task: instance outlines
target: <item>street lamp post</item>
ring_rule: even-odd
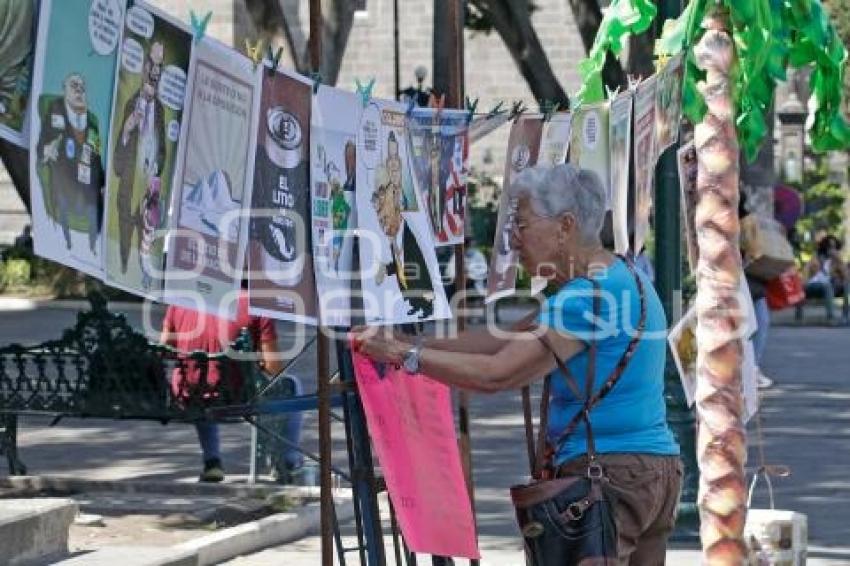
[[[779,107],[776,113],[779,121],[780,139],[780,162],[782,166],[782,172],[783,180],[790,183],[802,183],[804,167],[805,123],[807,115],[805,107],[799,99],[791,75],[788,82],[788,97]]]

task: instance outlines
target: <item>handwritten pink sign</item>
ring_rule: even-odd
[[[357,382],[369,430],[402,532],[411,551],[442,556],[480,559],[471,504],[466,487],[454,425],[449,388],[423,375],[414,376],[390,366],[377,367],[368,357],[354,353],[354,365]]]

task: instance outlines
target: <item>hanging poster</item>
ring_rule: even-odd
[[[649,230],[655,165],[656,161],[655,145],[655,106],[656,76],[654,75],[649,79],[641,82],[636,89],[634,100],[634,128],[633,141],[635,185],[634,230],[634,255],[639,254],[643,249]]]
[[[565,112],[553,114],[544,124],[538,165],[553,167],[565,162],[570,145],[572,114]]]
[[[679,54],[669,60],[658,75],[655,108],[657,146],[656,155],[660,156],[667,148],[675,144],[679,138],[679,128],[682,110],[682,93],[684,74],[683,54]]]
[[[310,223],[310,195],[309,174],[311,82],[294,74],[267,70],[262,73],[262,89],[257,134],[248,252],[250,307],[251,314],[315,324],[317,311]]]
[[[356,145],[362,107],[361,99],[355,94],[321,85],[313,99],[310,130],[311,197],[312,201],[311,218],[313,254],[316,286],[321,324],[331,326],[350,326],[352,287],[359,275],[354,273],[353,254],[357,223],[356,192],[357,180],[356,167],[358,159]]]
[[[508,197],[508,189],[514,177],[523,170],[536,164],[538,159],[543,129],[543,122],[541,116],[521,116],[513,123],[509,137],[505,171],[489,272],[488,277],[486,302],[490,302],[514,292],[516,283],[517,267],[516,254],[511,245],[511,235],[513,231],[517,204],[516,199]]]
[[[29,121],[29,101],[32,69],[37,31],[37,0],[0,0],[0,137],[24,148],[28,147]]]
[[[690,271],[695,273],[699,257],[695,217],[696,208],[698,200],[697,185],[697,156],[694,143],[690,142],[677,150],[677,158],[678,170],[681,192],[681,204],[688,260]]]
[[[630,183],[631,143],[633,97],[631,92],[624,92],[611,102],[609,128],[611,195],[612,222],[615,252],[619,254],[625,254],[629,249],[629,228],[628,207]]]
[[[440,276],[429,209],[420,193],[415,189],[409,147],[405,142],[407,119],[405,107],[398,102],[372,100],[364,110],[358,131],[357,148],[357,203],[361,282],[367,324],[397,324],[449,318],[451,314]],[[444,213],[438,217],[445,219]]]
[[[212,314],[234,318],[243,274],[248,215],[243,206],[250,202],[254,168],[254,146],[259,98],[259,76],[261,72],[248,58],[210,38],[205,38],[194,45],[186,89],[186,104],[173,186],[173,206],[164,298],[165,302],[197,308]]]
[[[474,518],[463,472],[454,424],[450,388],[424,375],[411,376],[404,371],[378,364],[359,353],[354,353],[354,365],[358,390],[361,397],[369,431],[405,541],[412,552],[476,559],[480,557],[477,544]]]
[[[30,152],[31,203],[35,253],[96,277],[103,277],[102,223],[103,219],[106,143],[114,88],[114,75],[124,10],[119,0],[45,0],[41,5],[36,58],[32,86],[33,114],[31,118],[31,139],[35,142]]]
[[[570,144],[570,163],[578,168],[592,171],[597,174],[605,190],[606,210],[610,210],[612,201],[610,175],[609,138],[609,106],[607,102],[581,106],[574,114],[572,126],[572,138]]]
[[[171,200],[171,190],[181,124],[187,74],[192,48],[192,34],[182,25],[174,22],[144,2],[138,2],[126,12],[113,102],[106,181],[105,242],[106,280],[111,285],[142,296],[157,297],[162,291],[164,245]]]
[[[408,134],[410,157],[413,167],[413,185],[406,187],[403,196],[406,210],[414,206],[416,199],[412,192],[418,191],[425,206],[435,242],[437,246],[458,244],[463,242],[466,201],[466,177],[468,166],[468,112],[461,110],[414,108],[408,119]]]

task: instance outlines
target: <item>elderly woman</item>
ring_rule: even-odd
[[[574,427],[584,405],[585,376],[593,370],[593,394],[603,396],[590,412],[592,460],[602,468],[615,497],[613,505],[618,534],[616,549],[618,563],[646,566],[664,563],[667,538],[674,525],[682,473],[678,447],[666,423],[663,382],[666,348],[666,320],[660,301],[647,278],[601,245],[599,236],[605,212],[603,187],[595,174],[566,164],[551,168],[531,168],[518,175],[510,189],[518,204],[512,245],[526,271],[548,279],[555,292],[546,299],[534,323],[522,324],[511,332],[487,331],[467,332],[454,339],[434,339],[414,344],[404,338],[358,328],[354,333],[355,348],[376,360],[403,365],[407,371],[424,373],[451,386],[487,393],[519,388],[552,373],[547,433],[556,476],[588,471],[588,440],[586,423]],[[614,374],[619,374],[612,387],[604,387]],[[562,438],[568,423],[572,423],[570,434]],[[561,361],[571,376],[563,374]]]

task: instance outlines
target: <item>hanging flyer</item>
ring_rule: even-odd
[[[551,167],[565,163],[570,144],[572,116],[569,112],[554,113],[544,124],[541,140],[540,155],[538,161],[539,165]]]
[[[681,193],[681,205],[689,268],[692,273],[696,271],[699,255],[695,218],[696,207],[698,202],[697,183],[697,156],[694,143],[690,142],[677,150],[677,162]]]
[[[468,112],[463,110],[415,108],[408,117],[407,138],[409,142],[410,159],[413,166],[413,184],[403,196],[406,203],[416,203],[412,191],[417,191],[425,205],[436,245],[455,245],[463,242],[466,205],[466,177],[468,166]]]
[[[256,127],[256,110],[259,103],[259,69],[246,57],[211,38],[203,38],[194,47],[186,87],[186,105],[174,181],[173,214],[166,271],[165,302],[189,307],[234,319],[243,274],[248,212],[242,209],[250,200],[254,167],[253,152]]]
[[[23,148],[28,147],[29,125],[30,89],[37,30],[38,9],[37,0],[1,0],[0,5],[0,137]]]
[[[435,217],[429,218],[430,207],[423,202],[425,195],[415,189],[409,147],[406,143],[406,108],[400,103],[372,100],[364,110],[358,131],[357,148],[357,205],[361,280],[366,324],[398,324],[449,318],[451,314],[440,276],[433,232]],[[446,219],[444,210],[436,218]],[[443,200],[443,206],[452,204]]]
[[[605,190],[605,202],[606,210],[610,210],[612,201],[611,192],[609,147],[608,139],[609,135],[609,106],[607,102],[581,106],[573,115],[572,132],[570,146],[570,163],[576,167],[596,173]]]
[[[517,204],[516,199],[509,197],[508,190],[515,176],[525,169],[535,165],[538,159],[543,130],[543,118],[539,116],[521,116],[513,123],[508,142],[506,164],[490,266],[488,274],[486,302],[491,302],[515,292],[517,269],[517,256],[511,245],[511,237],[514,227]]]
[[[105,263],[106,281],[111,285],[141,296],[156,298],[161,294],[164,277],[164,255],[173,177],[180,133],[186,82],[192,48],[192,35],[185,26],[170,19],[144,2],[138,2],[126,11],[111,117],[106,179],[105,238]]]
[[[114,75],[124,13],[123,3],[116,0],[44,0],[41,6],[36,57],[32,85],[33,114],[31,118],[31,139],[35,142],[30,152],[30,168],[34,253],[95,277],[103,278],[102,228],[103,224],[106,146],[114,87]]]
[[[684,74],[683,54],[679,54],[669,60],[658,75],[657,84],[655,116],[656,114],[656,136],[657,144],[656,155],[660,156],[667,148],[675,144],[679,138],[679,128],[682,111],[682,93]]]
[[[352,287],[359,275],[354,272],[353,255],[357,224],[356,194],[357,180],[357,133],[363,107],[360,98],[353,93],[321,85],[313,99],[310,119],[311,213],[312,242],[315,278],[321,324],[331,326],[347,326],[351,324]]]
[[[295,74],[267,69],[262,74],[262,89],[257,133],[248,251],[250,310],[251,314],[314,324],[318,316],[311,240],[309,167],[310,147],[310,111],[312,95],[312,82]]]
[[[634,97],[634,122],[633,144],[635,184],[634,231],[634,246],[633,251],[636,256],[642,251],[650,228],[650,221],[654,175],[654,171],[656,160],[655,147],[655,108],[656,75],[638,84]]]
[[[629,251],[629,221],[628,214],[630,181],[632,117],[633,99],[632,93],[627,91],[622,93],[610,103],[609,135],[612,225],[614,239],[615,253],[624,254]]]

